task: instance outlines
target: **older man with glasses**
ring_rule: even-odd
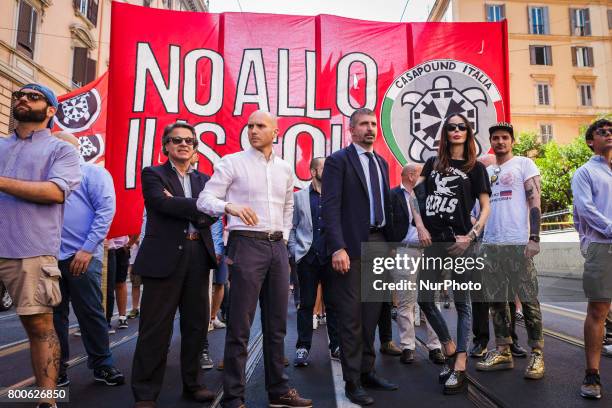
[[[155,407],[157,398],[161,389],[175,314],[178,306],[180,312],[181,344],[181,371],[184,395],[198,402],[211,401],[216,395],[197,382],[199,353],[206,338],[209,316],[209,271],[217,266],[210,226],[217,220],[199,212],[196,206],[197,197],[210,177],[190,167],[192,157],[196,152],[198,141],[193,127],[185,122],[177,122],[165,127],[162,139],[162,149],[168,160],[164,165],[146,167],[142,173],[142,188],[147,215],[145,235],[134,264],[134,272],[142,277],[143,291],[140,312],[139,335],[133,361],[132,388],[137,408]]]

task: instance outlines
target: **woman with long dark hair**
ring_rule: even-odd
[[[424,182],[426,196],[425,213],[420,215],[434,245],[425,249],[424,258],[441,258],[445,260],[451,257],[468,256],[471,243],[476,239],[483,229],[490,211],[489,205],[490,185],[485,167],[477,159],[477,147],[473,130],[468,119],[460,114],[452,114],[445,119],[441,133],[437,156],[426,161],[418,183]],[[467,349],[471,323],[471,307],[469,290],[453,290],[453,297],[458,316],[457,324],[456,343],[451,338],[446,321],[434,302],[434,290],[419,292],[419,305],[442,343],[447,361],[438,381],[444,385],[444,394],[452,394],[460,392],[465,387],[465,373],[467,361]],[[444,269],[438,265],[428,265],[420,270],[419,281],[441,282]],[[452,272],[452,280],[457,283],[469,283],[470,275],[468,268],[455,268]],[[477,200],[481,206],[480,217],[472,226],[470,214]]]

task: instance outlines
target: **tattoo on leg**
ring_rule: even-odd
[[[36,336],[36,340],[42,345],[46,345],[49,354],[46,358],[46,361],[41,364],[43,374],[48,378],[55,380],[59,371],[60,357],[60,347],[59,340],[55,331],[54,330],[50,330]]]

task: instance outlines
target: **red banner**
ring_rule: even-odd
[[[107,111],[108,79],[108,73],[104,73],[99,79],[58,98],[60,103],[55,118],[53,131],[64,131],[73,134],[79,138],[81,156],[88,162],[104,165]]]
[[[326,156],[350,143],[348,118],[357,107],[372,108],[378,116],[379,135],[374,148],[390,162],[391,185],[398,185],[401,166],[408,161],[422,162],[435,153],[441,124],[445,116],[454,112],[464,113],[476,129],[480,152],[489,151],[487,128],[494,122],[509,119],[507,23],[385,23],[355,20],[327,15],[303,16],[239,13],[216,14],[167,11],[126,5],[114,1],[112,12],[110,96],[106,166],[113,175],[117,191],[118,209],[110,236],[130,234],[138,231],[142,209],[140,174],[141,168],[162,162],[160,133],[166,125],[177,120],[185,120],[195,125],[200,139],[200,170],[210,174],[214,163],[222,156],[246,148],[246,126],[248,114],[257,109],[269,110],[280,117],[280,132],[274,150],[294,167],[297,187],[304,187],[309,180],[308,163],[313,156]]]

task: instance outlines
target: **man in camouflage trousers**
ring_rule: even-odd
[[[486,371],[509,369],[514,367],[510,346],[513,342],[511,334],[511,318],[508,301],[514,301],[516,295],[521,301],[531,354],[524,376],[529,379],[541,379],[544,375],[542,315],[537,297],[538,293],[537,272],[532,258],[540,252],[539,237],[541,219],[540,200],[540,173],[531,159],[523,157],[514,157],[512,153],[514,138],[512,125],[508,123],[500,123],[489,128],[491,145],[496,156],[496,163],[487,168],[491,183],[491,213],[485,228],[482,248],[486,266],[482,273],[483,277],[485,299],[491,302],[497,349],[486,354],[477,364],[477,370]]]

